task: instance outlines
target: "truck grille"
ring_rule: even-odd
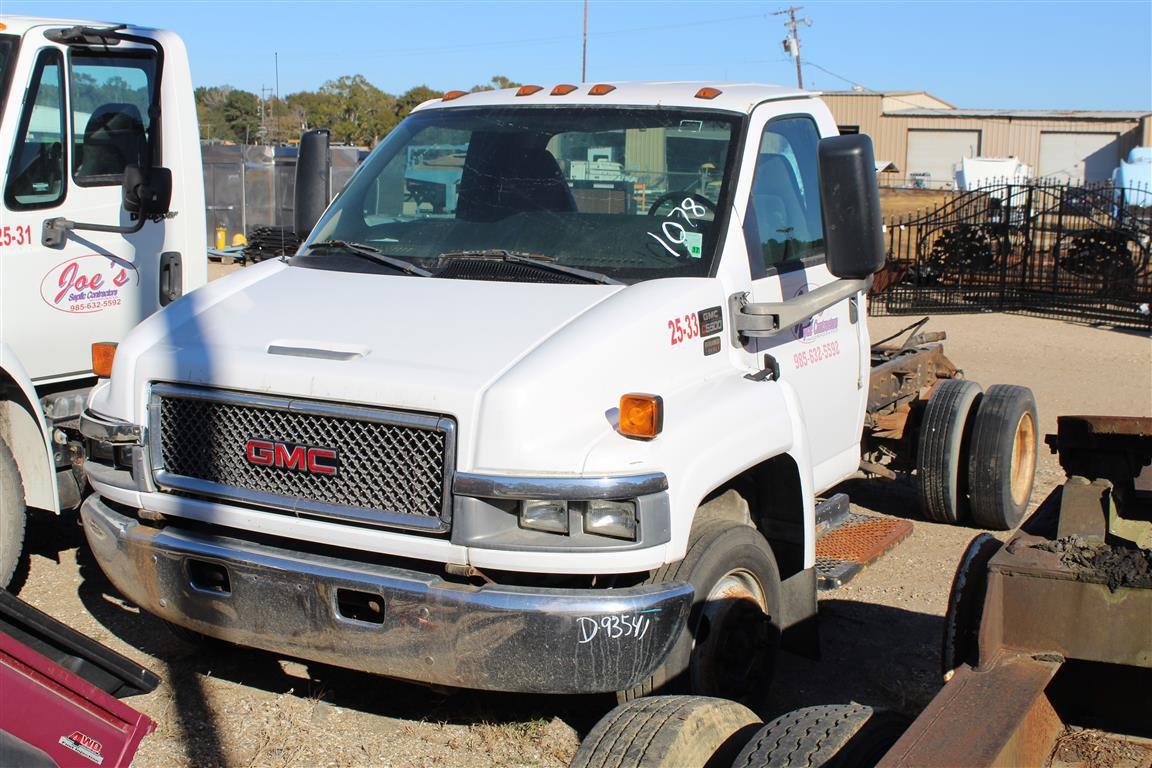
[[[335,518],[357,523],[445,531],[450,521],[448,486],[454,460],[454,422],[446,417],[363,408],[169,385],[155,385],[151,402],[151,455],[157,483],[165,489],[246,502],[281,510]]]

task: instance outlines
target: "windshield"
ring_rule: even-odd
[[[531,269],[532,264],[545,262],[595,273],[608,281],[634,282],[653,278],[708,275],[720,227],[740,116],[686,109],[573,107],[490,107],[428,110],[414,114],[400,124],[365,163],[314,230],[309,245],[330,241],[366,246],[439,274],[447,262],[470,258],[496,268],[494,258],[515,258],[529,269],[499,269],[500,276],[484,275],[488,267],[450,268],[451,276],[478,279],[524,279],[570,282],[560,270]],[[335,247],[315,248],[292,260],[298,265],[363,270]]]
[[[11,72],[16,56],[19,40],[17,36],[0,34],[0,110],[3,109],[6,99]]]

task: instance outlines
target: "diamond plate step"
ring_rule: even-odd
[[[819,532],[816,547],[816,566],[818,589],[823,590],[837,589],[847,583],[868,565],[876,560],[909,535],[913,528],[911,521],[849,512],[844,515],[837,515],[835,521]]]

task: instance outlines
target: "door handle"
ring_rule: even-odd
[[[161,253],[159,271],[159,300],[160,306],[165,306],[179,298],[182,294],[182,258],[180,252],[170,251]]]

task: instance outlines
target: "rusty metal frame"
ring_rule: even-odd
[[[1065,726],[1051,686],[1063,666],[1069,661],[1111,665],[1124,669],[1130,690],[1107,690],[1107,702],[1092,701],[1092,708],[1123,707],[1150,694],[1145,688],[1152,666],[1152,586],[1108,584],[1104,574],[1064,560],[1053,545],[1058,534],[1106,543],[1098,522],[1102,511],[1097,493],[1066,493],[1071,486],[1095,488],[1097,477],[1076,477],[1050,495],[1015,538],[991,558],[978,637],[978,660],[960,666],[943,689],[878,765],[886,767],[930,765],[977,766],[1044,765]],[[1086,467],[1119,483],[1130,482],[1152,456],[1152,419],[1118,419],[1114,417],[1062,417],[1058,436],[1049,436],[1049,444],[1059,448],[1064,466]],[[1150,504],[1142,495],[1130,497],[1132,503]],[[1081,535],[1072,530],[1078,523],[1086,528]]]

